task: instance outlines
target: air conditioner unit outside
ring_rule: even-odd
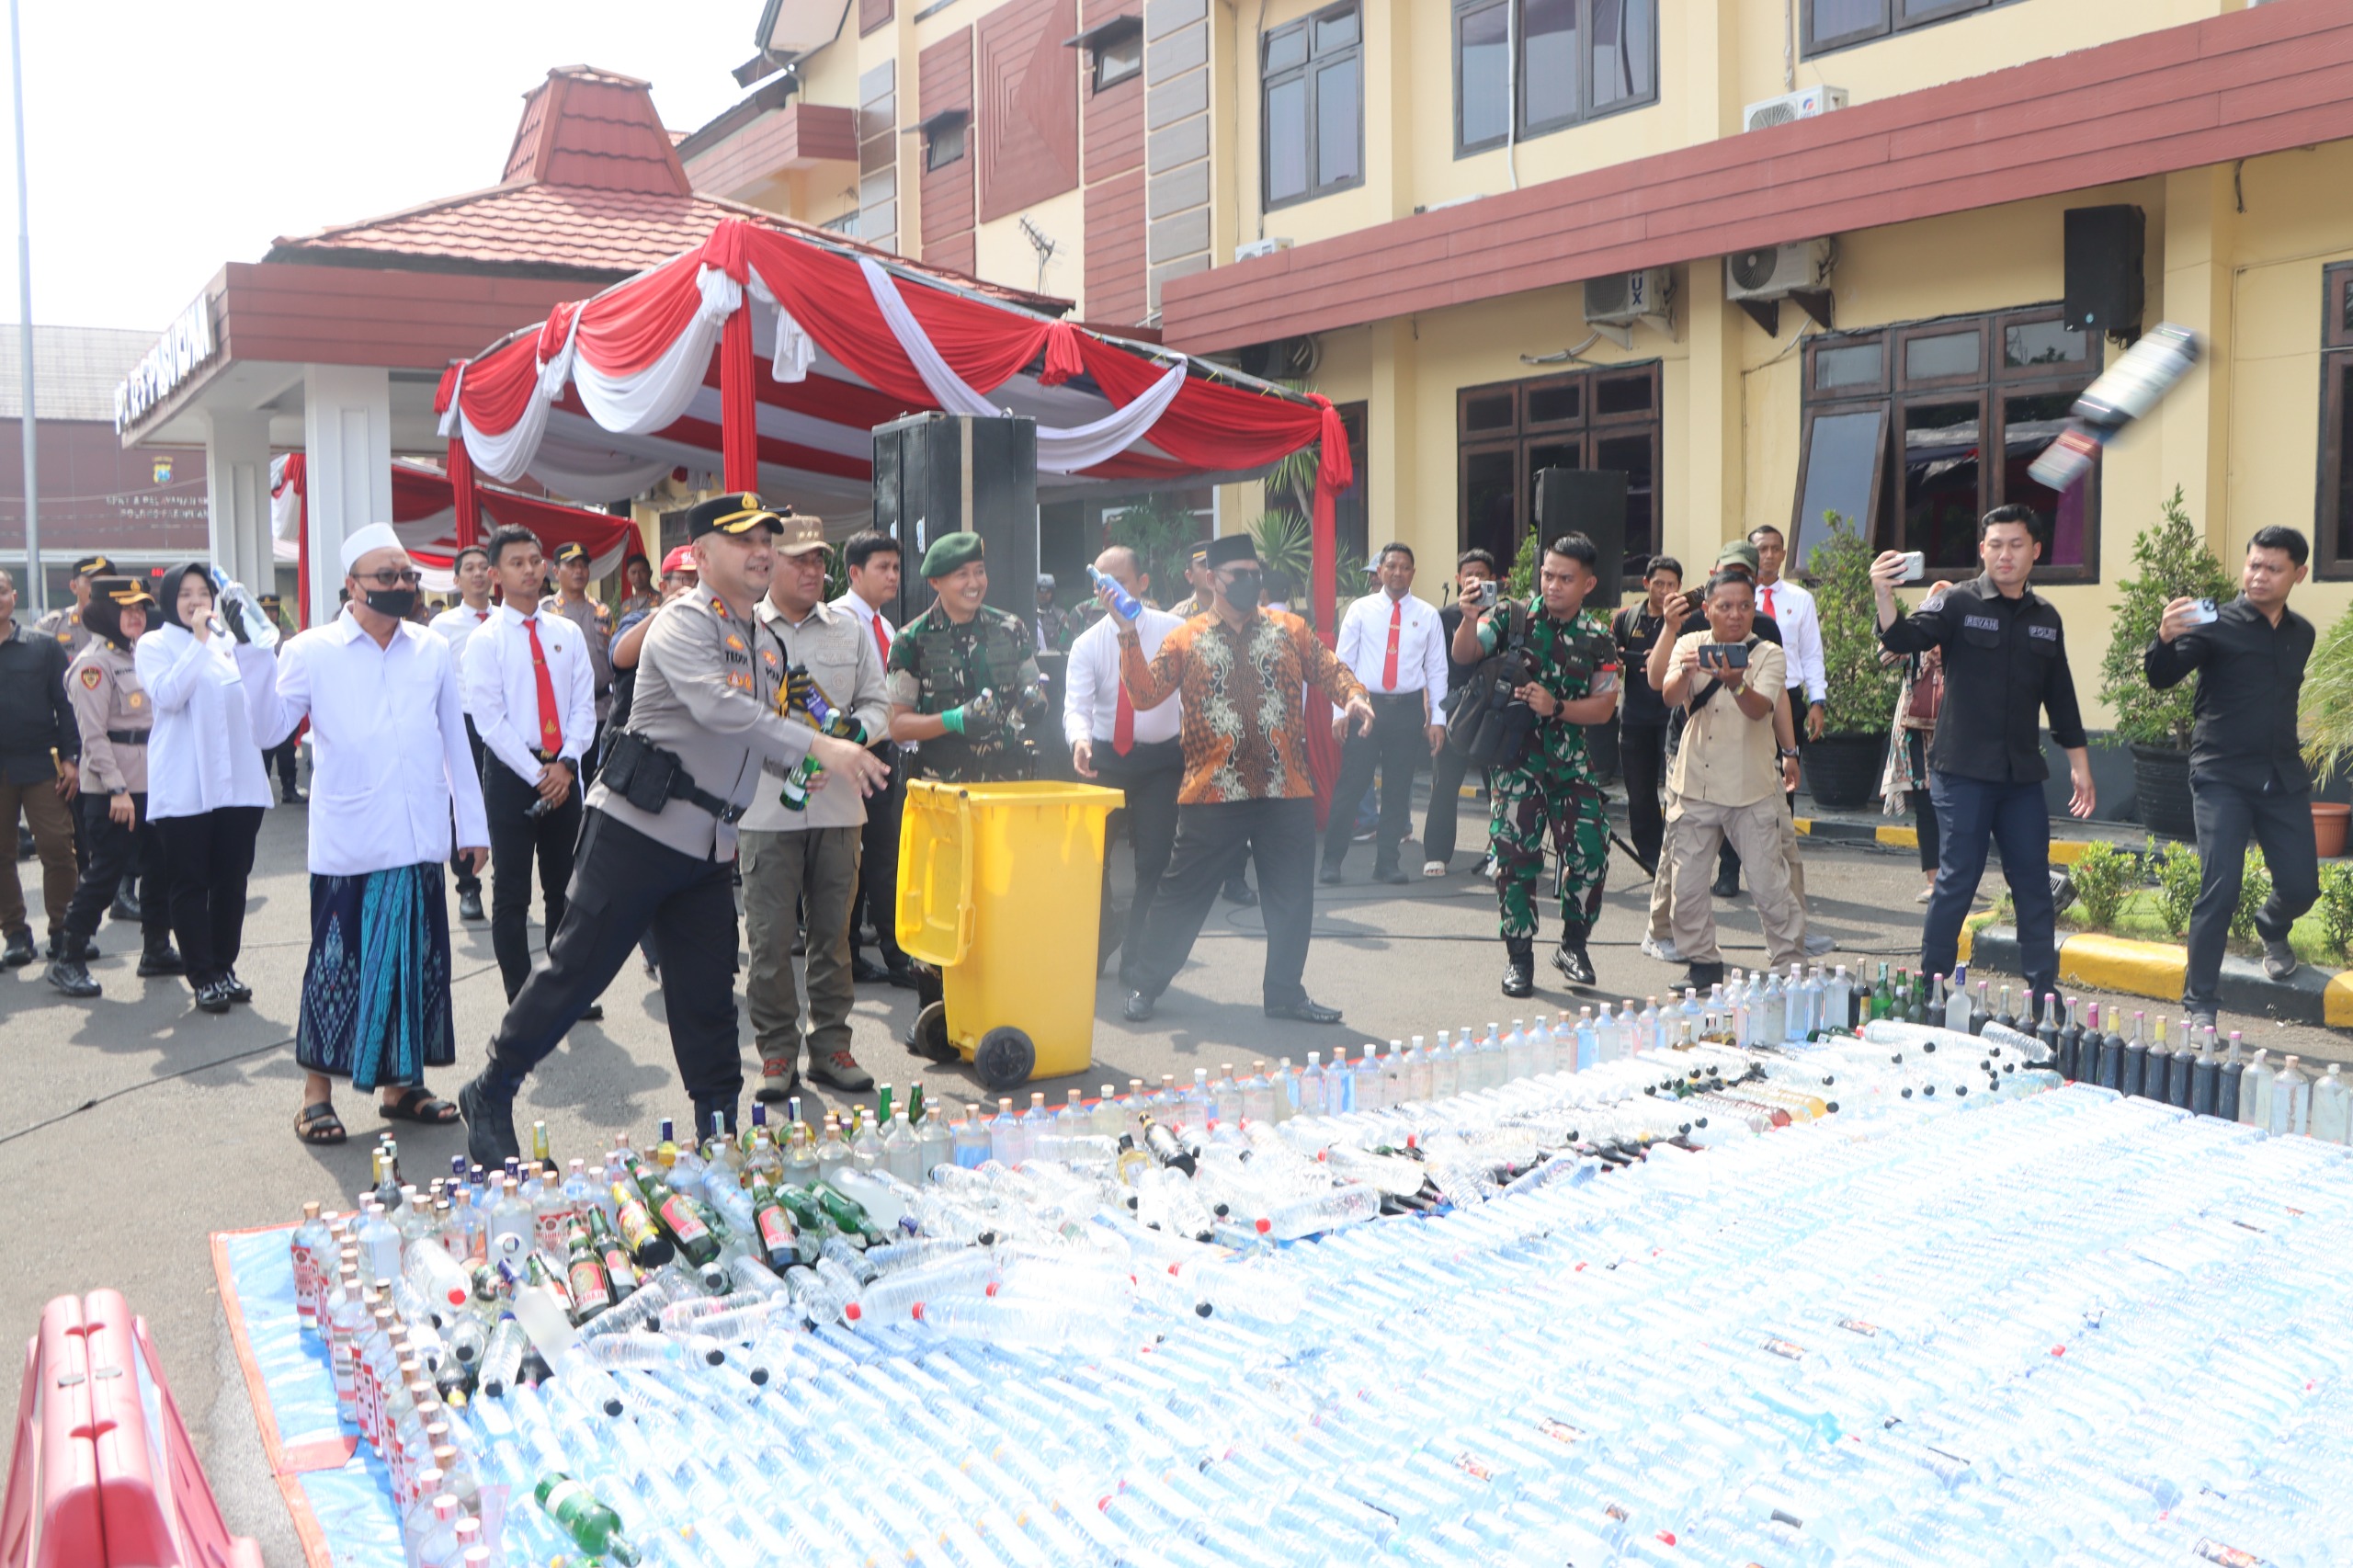
[[[1293,242],[1290,237],[1269,236],[1237,244],[1233,258],[1237,263],[1275,254],[1279,251],[1292,248]]]
[[[1787,244],[1726,256],[1726,297],[1731,301],[1776,301],[1789,296],[1794,290],[1819,289],[1829,275],[1832,244],[1826,239]]]
[[[1584,315],[1588,324],[1630,325],[1645,317],[1658,317],[1666,314],[1669,275],[1665,268],[1656,267],[1586,280],[1584,285]]]
[[[1814,118],[1848,106],[1848,91],[1836,86],[1818,85],[1747,105],[1743,110],[1744,131],[1756,131],[1801,119]]]

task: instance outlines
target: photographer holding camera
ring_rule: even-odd
[[[2290,591],[2306,576],[2309,545],[2302,533],[2274,525],[2256,531],[2244,558],[2241,597],[2222,605],[2184,597],[2169,603],[2143,662],[2152,687],[2164,690],[2199,671],[2189,776],[2203,877],[2189,925],[2183,1004],[2189,1027],[2214,1025],[2219,1006],[2219,975],[2229,924],[2240,900],[2246,841],[2252,835],[2263,848],[2274,890],[2255,921],[2267,950],[2262,967],[2272,980],[2288,980],[2300,966],[2288,937],[2293,922],[2317,901],[2319,891],[2316,845],[2311,824],[2311,778],[2298,741],[2300,691],[2316,637],[2312,623],[2287,608]]]
[[[1803,908],[1792,889],[1781,848],[1782,790],[1787,771],[1774,731],[1784,691],[1785,659],[1781,648],[1758,637],[1754,629],[1756,591],[1750,576],[1736,570],[1718,570],[1705,589],[1706,629],[1680,635],[1673,644],[1661,693],[1664,703],[1689,714],[1671,771],[1670,848],[1675,861],[1672,926],[1676,949],[1690,966],[1686,984],[1706,988],[1725,976],[1711,903],[1710,871],[1720,846],[1729,841],[1748,866],[1770,965],[1779,968],[1803,956]]]
[[[1550,541],[1540,555],[1537,579],[1542,613],[1508,600],[1474,618],[1467,612],[1453,639],[1452,656],[1459,663],[1483,662],[1458,705],[1449,731],[1472,760],[1490,765],[1492,846],[1495,853],[1501,935],[1509,954],[1501,989],[1507,997],[1533,995],[1534,894],[1548,834],[1558,859],[1562,934],[1553,964],[1574,986],[1591,986],[1597,979],[1586,944],[1605,888],[1609,838],[1605,796],[1592,776],[1585,726],[1608,722],[1616,710],[1620,669],[1616,648],[1606,632],[1580,625],[1585,599],[1595,585],[1597,551],[1586,535],[1573,532]]]

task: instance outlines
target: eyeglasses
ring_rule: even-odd
[[[392,588],[399,586],[417,586],[421,581],[420,574],[415,570],[402,571],[386,570],[369,574],[354,574],[355,579],[372,584],[381,588]]]

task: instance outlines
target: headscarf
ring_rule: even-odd
[[[218,595],[210,578],[209,564],[201,560],[188,560],[173,563],[165,568],[153,591],[159,603],[158,614],[164,624],[185,627],[178,608],[178,597],[183,579],[191,573],[198,574],[204,584],[207,593],[217,602]]]

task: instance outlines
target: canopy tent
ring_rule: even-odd
[[[590,501],[630,497],[676,466],[715,473],[722,484],[801,504],[809,510],[863,508],[871,491],[871,427],[910,413],[1016,414],[1036,419],[1041,490],[1175,484],[1252,471],[1321,442],[1313,528],[1316,618],[1329,638],[1334,620],[1334,499],[1352,480],[1347,440],[1333,405],[1184,356],[1060,321],[826,242],[813,232],[722,221],[703,244],[585,301],[558,306],[544,321],[448,369],[437,397],[465,533],[465,491],[475,474],[511,483],[529,474],[557,493]]]
[[[441,593],[454,590],[453,565],[458,550],[500,526],[514,525],[530,528],[550,556],[560,546],[577,541],[590,551],[592,576],[602,577],[615,571],[629,555],[644,553],[632,519],[567,506],[475,483],[472,487],[477,531],[461,540],[458,494],[450,474],[418,464],[396,461],[392,465],[393,528],[417,565],[426,588]],[[303,453],[277,455],[271,461],[271,521],[276,559],[299,563],[306,539],[307,465]]]

